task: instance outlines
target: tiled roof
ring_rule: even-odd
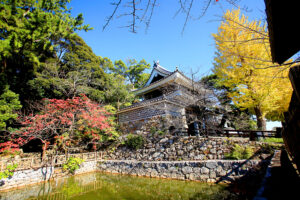
[[[168,75],[148,85],[134,91],[132,92],[135,92],[137,94],[141,93],[138,91],[147,91],[147,89],[151,89],[151,90],[155,88],[159,87],[160,83],[164,83],[166,79],[171,78],[169,77],[175,76],[168,81],[170,81],[175,79],[181,76],[183,78],[187,80],[187,81],[191,81],[192,83],[192,80],[184,75],[184,74],[176,70],[177,71],[172,72]],[[176,75],[173,74],[178,74]]]
[[[154,66],[155,69],[160,72],[166,75],[169,75],[174,72],[169,71],[158,64],[155,63]]]

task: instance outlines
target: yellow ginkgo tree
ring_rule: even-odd
[[[217,34],[212,34],[215,40],[217,52],[216,53],[213,71],[218,77],[218,84],[229,88],[229,96],[235,105],[242,109],[247,109],[256,116],[258,129],[266,130],[266,119],[277,120],[281,120],[283,112],[287,110],[291,96],[292,88],[288,76],[289,65],[278,66],[272,63],[268,33],[265,25],[260,21],[249,21],[247,17],[240,14],[240,9],[229,11],[224,14],[223,19]]]

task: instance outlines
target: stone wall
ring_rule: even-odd
[[[265,162],[266,155],[256,160],[240,160],[236,161],[224,160],[225,154],[230,151],[234,144],[238,144],[242,146],[247,146],[251,145],[254,150],[260,148],[260,143],[252,142],[245,138],[210,138],[188,137],[162,136],[155,135],[152,137],[146,137],[146,142],[143,148],[138,150],[134,150],[128,149],[124,146],[120,146],[114,151],[106,154],[102,160],[102,152],[73,155],[71,156],[84,158],[86,160],[76,172],[78,174],[95,171],[107,172],[143,176],[189,180],[195,180],[211,182],[215,182],[221,180],[232,180],[244,175],[251,169],[257,165]],[[12,177],[0,181],[0,190],[4,190],[49,180],[49,179],[58,177],[67,176],[67,172],[63,172],[59,165],[55,167],[40,167],[20,170],[16,171]]]
[[[36,199],[43,200],[41,199],[54,200],[64,199],[63,200],[69,199],[68,192],[69,191],[64,190],[61,192],[57,193],[57,188],[62,188],[68,186],[69,181],[68,177],[61,177],[63,178],[58,178],[52,181],[43,182],[42,184],[36,184],[29,186],[31,187],[26,187],[18,188],[17,190],[11,189],[13,190],[1,191],[0,194],[0,200],[13,200]],[[90,173],[79,176],[74,176],[72,180],[71,178],[71,182],[73,181],[77,182],[80,187],[81,190],[77,190],[76,192],[81,193],[79,192],[84,193],[82,186],[88,189],[92,188],[95,184],[96,176],[98,176],[94,173]],[[45,197],[41,197],[45,195],[48,195]],[[98,184],[96,186],[100,184],[98,182]]]
[[[106,159],[119,160],[127,160],[150,161],[164,161],[199,160],[220,159],[224,159],[226,154],[229,153],[234,144],[237,144],[241,146],[248,146],[252,147],[254,151],[259,150],[261,143],[257,142],[251,141],[247,138],[232,138],[210,137],[208,138],[192,136],[188,137],[172,136],[162,136],[150,137],[151,133],[145,136],[145,143],[143,148],[136,150],[129,149],[125,146],[119,146],[115,151],[111,152],[106,155]]]
[[[4,171],[7,167],[9,165],[17,164],[17,168],[16,169],[17,171],[31,169],[36,169],[41,168],[45,166],[60,166],[66,163],[69,157],[73,157],[82,159],[86,161],[92,161],[101,160],[106,152],[102,151],[93,152],[79,153],[70,153],[66,155],[65,154],[59,155],[53,155],[53,153],[51,150],[48,152],[46,152],[46,155],[43,161],[41,158],[41,154],[39,153],[27,153],[15,156],[16,157],[1,157],[0,160],[0,171]]]
[[[234,181],[235,179],[245,175],[249,170],[262,163],[267,163],[266,161],[254,160],[239,160],[235,161],[223,160],[193,161],[144,161],[122,160],[103,160],[101,161],[96,161],[84,162],[75,174],[79,174],[96,171],[114,173],[125,174],[139,176],[185,180],[196,180],[204,182],[212,182],[223,181],[227,182]],[[66,172],[62,172],[62,168],[46,167],[44,168],[16,171],[12,177],[10,177],[1,181],[0,191],[33,184],[68,175]]]
[[[258,165],[261,164],[261,161],[255,160],[248,161],[242,160],[235,161],[221,160],[197,161],[140,161],[132,161],[108,160],[99,163],[99,167],[100,171],[114,173],[127,174],[131,175],[151,177],[162,178],[168,178],[184,180],[196,180],[204,182],[211,182],[224,181],[229,182],[234,180],[246,174],[249,170]]]
[[[43,168],[29,169],[25,170],[21,170],[14,172],[13,176],[5,179],[0,180],[0,191],[9,189],[17,187],[22,187],[28,185],[37,183],[50,180],[51,179],[59,177],[67,176],[68,174],[67,172],[63,172],[63,171],[61,167],[41,167]],[[97,161],[90,161],[82,163],[80,169],[76,170],[75,174],[80,174],[95,171],[97,170]]]
[[[149,118],[132,121],[131,121],[120,123],[120,129],[122,133],[126,134],[131,133],[135,133],[140,134],[144,132],[150,133],[153,128],[164,131],[168,133],[171,126],[172,128],[172,126],[176,129],[181,129],[185,126],[186,122],[185,118],[183,118],[180,116],[174,116],[167,114],[168,115],[163,115],[151,117]]]

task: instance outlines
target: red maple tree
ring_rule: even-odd
[[[8,149],[9,148],[16,148],[25,144],[32,140],[39,139],[43,145],[43,152],[47,149],[49,144],[53,144],[55,148],[60,148],[64,149],[73,146],[85,146],[90,145],[95,151],[98,145],[104,140],[114,139],[117,135],[113,125],[113,121],[109,117],[111,114],[98,104],[93,102],[84,95],[79,96],[81,97],[75,97],[71,99],[61,100],[63,99],[43,99],[44,105],[38,114],[21,117],[19,119],[23,127],[10,135],[11,141],[1,144],[0,148],[0,152]]]

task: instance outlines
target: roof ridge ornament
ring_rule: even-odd
[[[153,61],[154,63],[154,67],[158,67],[159,65],[159,60],[155,61]]]

